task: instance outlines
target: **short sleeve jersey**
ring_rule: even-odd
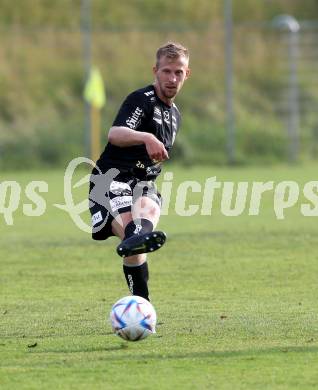
[[[157,97],[153,84],[129,94],[120,108],[118,113],[113,123],[113,126],[123,126],[138,131],[151,133],[157,137],[164,145],[169,155],[180,125],[180,114],[175,104],[168,106]],[[146,178],[149,176],[158,176],[161,170],[161,163],[155,163],[150,159],[144,144],[140,145],[125,147],[118,147],[108,142],[100,158],[97,162],[97,166],[103,171],[113,167],[122,170],[138,170],[139,173]]]

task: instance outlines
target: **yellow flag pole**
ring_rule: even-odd
[[[91,158],[95,163],[99,157],[101,149],[100,140],[100,126],[101,120],[100,109],[93,105],[91,105]]]
[[[100,138],[101,116],[101,108],[105,105],[106,101],[106,97],[103,80],[101,75],[99,71],[96,67],[93,67],[90,72],[90,74],[85,86],[84,93],[84,97],[86,101],[90,103],[90,117],[91,121],[90,128],[90,151],[91,159],[96,162],[99,157],[101,151]]]

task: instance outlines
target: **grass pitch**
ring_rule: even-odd
[[[161,250],[149,256],[151,297],[158,314],[157,334],[141,342],[127,343],[112,334],[108,320],[111,305],[127,292],[119,258],[115,253],[116,238],[100,243],[93,242],[88,234],[80,231],[65,212],[54,207],[53,203],[63,203],[63,171],[12,173],[2,175],[1,180],[17,180],[23,189],[30,180],[47,180],[49,187],[48,193],[42,193],[48,209],[40,218],[24,216],[22,205],[30,202],[22,191],[19,208],[13,215],[15,225],[7,227],[1,214],[0,255],[1,262],[0,289],[0,389],[221,389],[313,389],[318,387],[318,297],[317,289],[318,253],[317,217],[305,217],[300,213],[301,198],[293,208],[286,210],[284,220],[277,220],[273,210],[273,192],[267,194],[262,202],[259,216],[249,216],[246,210],[240,217],[225,217],[220,211],[220,192],[216,192],[211,216],[179,217],[174,208],[177,185],[184,180],[195,180],[203,185],[206,178],[216,176],[219,181],[269,181],[295,180],[301,188],[308,181],[315,180],[317,166],[294,167],[222,169],[217,167],[185,169],[169,166],[165,169],[174,172],[173,190],[168,217],[163,215],[159,227],[168,232],[169,241]],[[201,204],[203,194],[195,193],[188,196],[187,204]],[[79,200],[84,198],[88,188],[82,186],[75,195]]]

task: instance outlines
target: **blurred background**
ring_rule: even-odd
[[[182,129],[176,142],[173,159],[183,164],[273,164],[279,162],[294,163],[317,159],[318,143],[318,46],[318,0],[185,0],[174,2],[167,0],[0,0],[0,169],[65,166],[73,157],[90,155],[90,108],[83,98],[84,88],[92,65],[100,70],[106,89],[106,103],[101,109],[101,145],[105,145],[107,132],[122,101],[129,92],[153,82],[152,69],[156,48],[169,40],[177,40],[189,48],[192,75],[175,101],[183,115]]]

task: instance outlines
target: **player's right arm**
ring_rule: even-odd
[[[137,131],[123,126],[113,126],[110,130],[108,136],[108,141],[112,144],[119,147],[127,147],[131,146],[144,144],[150,159],[158,161],[163,161],[169,158],[168,154],[162,142],[159,141],[154,135],[150,133]]]

